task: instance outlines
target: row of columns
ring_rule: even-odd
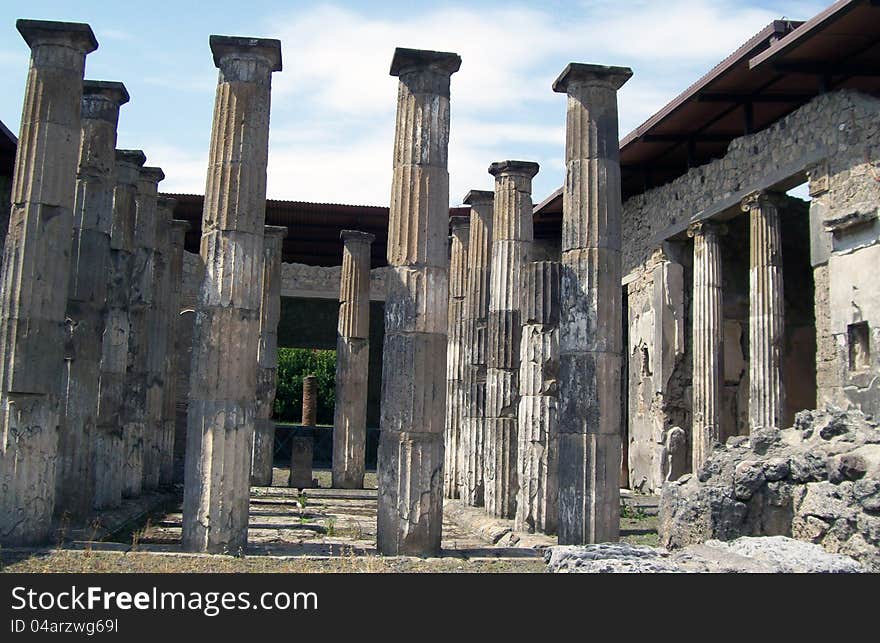
[[[16,27],[32,50],[14,175],[10,227],[4,250],[0,323],[0,544],[25,545],[46,542],[56,518],[59,525],[83,522],[94,510],[118,506],[125,494],[133,496],[170,480],[171,448],[165,414],[166,386],[176,367],[167,349],[170,328],[177,316],[175,290],[179,292],[185,223],[172,221],[174,200],[157,197],[157,184],[163,177],[160,168],[147,168],[141,150],[116,150],[118,114],[130,97],[122,83],[83,80],[85,57],[98,46],[91,28],[85,24],[19,20]]]

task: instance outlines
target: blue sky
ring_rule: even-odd
[[[832,1],[638,0],[566,2],[317,2],[217,0],[210,2],[5,0],[0,7],[0,119],[17,134],[29,51],[13,25],[19,17],[89,22],[101,46],[87,58],[86,78],[124,81],[132,97],[121,113],[118,148],[143,148],[150,164],[162,166],[166,175],[162,191],[203,193],[216,75],[207,42],[210,33],[281,38],[285,70],[274,75],[268,198],[383,205],[389,202],[396,82],[387,72],[395,46],[455,51],[463,57],[462,69],[452,78],[452,127],[450,143],[451,204],[458,204],[468,189],[491,189],[492,181],[486,170],[491,161],[506,159],[536,160],[542,167],[534,182],[534,202],[539,202],[563,182],[565,99],[549,89],[553,80],[569,60],[631,66],[635,75],[620,92],[620,136],[632,130],[774,18],[808,19]]]

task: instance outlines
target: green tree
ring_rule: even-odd
[[[302,382],[304,377],[311,374],[317,377],[318,396],[317,419],[318,424],[332,425],[334,412],[336,354],[335,350],[327,350],[292,348],[278,348],[277,383],[273,417],[276,421],[298,423],[302,420]]]

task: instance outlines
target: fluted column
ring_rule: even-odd
[[[251,479],[251,484],[258,486],[272,486],[275,424],[272,419],[273,407],[276,394],[277,356],[277,329],[281,312],[281,277],[283,240],[287,233],[287,227],[265,226],[261,294],[260,337],[257,358],[257,397]]]
[[[749,326],[749,384],[750,390],[749,419],[751,432],[764,428],[780,429],[785,413],[785,398],[782,380],[782,354],[785,338],[780,204],[784,196],[774,193],[756,192],[743,199],[742,209],[750,215],[750,303]]]
[[[281,69],[281,46],[279,40],[213,36],[209,40],[215,64],[219,69],[202,224],[201,253],[205,268],[195,324],[188,418],[183,515],[183,545],[188,550],[241,554],[247,543],[250,466],[254,427],[262,277],[271,74]]]
[[[156,247],[158,183],[164,179],[164,173],[158,167],[142,167],[137,182],[133,239],[132,267],[129,297],[129,317],[130,325],[124,403],[124,482],[123,493],[124,497],[136,497],[140,495],[148,478],[152,465],[152,431],[148,424],[148,389],[150,381],[150,343],[153,333],[153,319],[152,310],[154,302],[156,262],[155,251]]]
[[[383,376],[378,473],[377,549],[383,554],[438,554],[440,549],[442,523],[448,275],[447,249],[449,188],[447,164],[450,116],[450,78],[462,64],[458,54],[397,48],[390,71],[399,81],[387,252],[388,264],[383,353]]]
[[[559,436],[559,514],[558,537],[560,544],[583,544],[618,540],[619,530],[619,477],[621,454],[621,364],[622,358],[621,295],[621,199],[618,137],[617,90],[633,75],[629,68],[570,63],[554,83],[554,91],[567,94],[566,169],[563,197],[560,345]]]
[[[464,451],[463,418],[465,406],[465,377],[464,314],[468,269],[467,265],[470,221],[468,217],[456,216],[451,218],[448,321],[446,408],[444,485],[446,498],[458,498],[462,487]]]
[[[116,132],[120,107],[130,99],[122,83],[95,81],[85,81],[83,85],[80,158],[77,172],[73,224],[73,236],[66,315],[67,329],[63,391],[65,395],[60,434],[57,466],[55,513],[77,523],[85,519],[92,510],[95,487],[94,464],[100,366],[105,318],[107,285],[106,277],[110,261],[110,238],[113,216],[113,205]]]
[[[169,224],[167,252],[167,297],[164,302],[164,310],[167,341],[163,366],[163,388],[159,451],[160,464],[159,473],[159,483],[163,485],[172,484],[174,476],[174,444],[177,398],[177,389],[176,385],[178,370],[181,366],[180,348],[177,343],[177,323],[180,311],[180,301],[183,273],[183,256],[185,245],[185,236],[190,227],[188,221],[172,219]],[[172,198],[167,200],[173,217]]]
[[[462,202],[471,206],[466,283],[464,342],[465,376],[464,388],[466,393],[464,415],[462,427],[462,448],[464,455],[461,496],[466,504],[481,507],[484,503],[484,456],[485,408],[488,342],[487,336],[493,217],[494,213],[494,191],[470,190]]]
[[[341,278],[336,360],[336,384],[333,437],[332,484],[334,488],[363,488],[365,469],[366,423],[369,366],[369,338],[371,245],[375,235],[356,231],[342,230],[341,235],[344,245]]]
[[[116,150],[115,172],[116,182],[113,199],[113,217],[110,241],[110,262],[107,274],[107,312],[102,339],[97,416],[97,432],[95,450],[95,488],[94,505],[96,509],[117,507],[121,502],[126,476],[125,461],[126,457],[125,438],[128,349],[131,328],[130,315],[130,297],[133,261],[137,182],[146,159],[141,150]]]
[[[725,232],[725,227],[716,223],[706,221],[691,225],[687,233],[694,239],[693,262],[692,331],[693,360],[692,377],[692,471],[696,473],[712,452],[714,445],[720,441],[720,429],[724,370],[723,365],[723,329],[721,235]]]
[[[518,489],[515,528],[521,531],[554,533],[557,525],[558,483],[558,439],[557,414],[559,354],[559,308],[560,262],[535,262],[527,265],[524,273],[522,293],[522,334],[520,348],[520,370],[519,379],[520,395],[518,417]]]
[[[502,161],[490,165],[489,171],[495,178],[495,188],[489,308],[487,327],[487,378],[485,407],[484,460],[485,507],[488,512],[498,517],[514,518],[516,512],[518,431],[519,381],[523,272],[531,258],[533,238],[533,206],[531,196],[532,179],[540,169],[537,163],[522,161]]]
[[[15,24],[31,50],[31,63],[27,79],[13,181],[11,210],[3,257],[0,311],[0,544],[8,546],[36,544],[48,539],[55,500],[58,435],[64,366],[64,328],[69,276],[77,165],[81,132],[82,82],[86,55],[98,47],[90,26],[84,24],[21,20]]]

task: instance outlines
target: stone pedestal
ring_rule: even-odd
[[[130,331],[130,297],[132,274],[137,183],[146,156],[139,150],[117,150],[115,166],[116,184],[113,199],[113,217],[110,241],[110,263],[107,274],[107,314],[103,333],[97,413],[97,432],[95,448],[95,490],[94,505],[96,509],[113,508],[121,504],[125,479],[125,465],[126,377]]]
[[[179,369],[182,364],[181,347],[178,342],[178,321],[180,310],[180,300],[183,272],[183,258],[186,231],[191,227],[188,222],[181,220],[173,220],[169,223],[167,254],[167,298],[164,303],[165,324],[167,336],[163,373],[163,386],[160,443],[159,455],[160,459],[159,483],[163,485],[172,483],[174,479],[174,449],[177,397],[176,383]],[[173,204],[167,203],[170,207],[173,215]]]
[[[750,215],[750,242],[749,387],[750,392],[749,421],[751,432],[764,428],[781,429],[785,411],[785,392],[782,381],[782,354],[785,338],[783,286],[783,274],[780,207],[783,195],[765,192],[755,192],[742,201],[742,209]]]
[[[563,197],[559,409],[559,515],[558,536],[560,544],[580,544],[617,541],[619,532],[619,473],[621,458],[621,340],[621,202],[616,91],[633,75],[629,68],[570,63],[554,83],[554,91],[567,94],[566,175]]]
[[[206,270],[200,294],[195,324],[188,418],[183,517],[183,546],[194,551],[242,553],[247,543],[250,468],[254,428],[262,276],[271,74],[281,69],[281,48],[278,40],[211,36],[210,45],[219,71],[202,226],[201,254]]]
[[[77,164],[80,146],[82,82],[86,55],[98,47],[90,26],[83,24],[19,20],[16,26],[31,49],[31,62],[27,79],[13,181],[10,219],[3,257],[0,311],[0,545],[9,546],[37,544],[48,539],[55,501],[60,405],[64,367],[64,331],[70,264]]]
[[[340,292],[340,302],[338,328],[333,443],[332,486],[336,488],[363,488],[365,469],[366,423],[369,365],[369,336],[371,244],[375,235],[361,232],[344,230],[341,235],[344,245]]]
[[[130,99],[123,84],[111,82],[85,81],[83,85],[80,156],[76,179],[76,195],[73,213],[73,238],[66,315],[67,338],[65,343],[64,400],[57,465],[55,515],[80,524],[92,511],[95,489],[94,463],[102,339],[107,308],[107,273],[110,267],[110,239],[113,216],[113,205],[116,132],[120,107]]]
[[[465,409],[465,312],[468,271],[467,265],[470,221],[469,217],[457,216],[451,218],[448,324],[446,403],[445,454],[444,484],[446,498],[458,498],[461,492],[464,463],[464,437],[462,428]]]
[[[522,294],[522,334],[520,352],[518,430],[518,489],[515,528],[520,531],[555,533],[557,523],[558,485],[558,450],[557,413],[559,354],[559,308],[560,264],[556,262],[535,262],[527,265],[524,274]]]
[[[264,242],[260,328],[260,338],[257,356],[257,400],[251,476],[251,484],[257,486],[272,486],[275,433],[275,423],[271,420],[276,392],[277,358],[277,328],[280,318],[281,296],[281,275],[283,240],[287,233],[287,227],[264,226]]]
[[[485,404],[488,341],[487,336],[493,217],[494,213],[494,192],[489,191],[471,190],[465,197],[463,202],[471,207],[466,282],[464,341],[465,379],[464,387],[466,395],[462,433],[463,466],[461,496],[466,504],[481,507],[484,503],[484,452]]]
[[[155,321],[154,308],[156,285],[156,248],[158,183],[165,178],[162,169],[154,167],[144,167],[140,170],[135,198],[135,213],[133,239],[132,268],[129,297],[129,318],[130,324],[124,404],[124,479],[123,496],[138,497],[146,484],[147,488],[156,487],[151,476],[154,464],[153,435],[154,426],[148,423],[148,391],[151,381],[150,353]]]
[[[314,428],[310,426],[297,429],[291,439],[291,454],[290,473],[288,486],[292,488],[308,488],[313,486],[313,462],[314,440]]]
[[[523,271],[530,260],[533,238],[531,187],[532,179],[539,169],[538,163],[519,161],[504,161],[490,165],[489,171],[495,178],[492,256],[488,324],[487,378],[485,406],[484,463],[485,507],[489,513],[501,518],[514,518],[516,512],[518,431],[519,381]]]
[[[442,523],[442,497],[444,448],[448,273],[447,249],[449,184],[447,165],[450,113],[450,75],[458,70],[462,61],[457,54],[397,48],[392,62],[391,75],[399,77],[398,99],[387,254],[388,263],[384,345],[381,428],[378,460],[377,550],[384,555],[410,554],[435,555],[440,551]]]
[[[696,473],[710,455],[715,444],[720,442],[720,426],[724,370],[723,365],[723,334],[722,265],[720,235],[724,233],[724,226],[711,222],[700,222],[689,227],[688,234],[694,239],[693,262],[692,333],[693,366],[692,371],[693,390],[692,413],[692,472]]]

